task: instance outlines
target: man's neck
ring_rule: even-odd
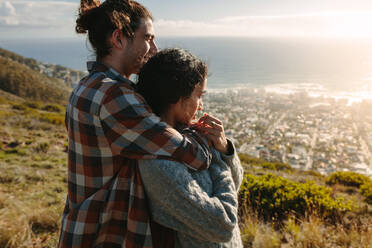
[[[108,55],[100,61],[99,62],[103,63],[105,65],[110,68],[114,69],[117,73],[121,74],[124,78],[129,79],[131,74],[124,71],[122,66],[120,66],[120,62],[115,60],[112,56]]]

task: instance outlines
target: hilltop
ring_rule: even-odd
[[[78,71],[69,69],[61,66],[42,63],[30,58],[25,58],[15,53],[0,48],[0,89],[29,100],[60,103],[65,103],[72,88],[84,73]],[[72,77],[74,80],[72,83]]]

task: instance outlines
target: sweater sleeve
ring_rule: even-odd
[[[237,198],[235,190],[235,186],[231,177],[231,173],[229,169],[220,168],[218,164],[213,164],[209,167],[213,184],[213,194],[210,196],[200,188],[199,184],[196,182],[183,164],[167,160],[140,160],[139,166],[143,182],[150,204],[152,215],[154,221],[169,228],[203,241],[214,242],[226,242],[230,240],[233,234],[233,230],[237,222]]]
[[[244,174],[244,170],[242,166],[234,145],[233,144],[229,139],[228,141],[229,145],[232,149],[230,150],[232,151],[231,154],[227,155],[221,153],[221,156],[224,162],[226,162],[229,167],[231,170],[232,177],[234,181],[235,186],[237,191],[239,191],[240,186],[242,182]]]
[[[193,168],[199,170],[208,168],[210,161],[209,153],[199,141],[187,136],[182,136],[179,132],[162,122],[151,110],[142,97],[129,86],[118,83],[111,88],[105,96],[102,102],[99,113],[100,124],[114,155],[119,155],[132,159],[138,159],[171,158],[177,161],[184,162]]]

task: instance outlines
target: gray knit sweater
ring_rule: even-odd
[[[212,148],[213,159],[209,169],[202,172],[192,171],[181,163],[167,160],[139,160],[139,166],[146,193],[149,199],[152,216],[154,221],[167,227],[177,231],[176,238],[176,248],[231,247],[236,248],[243,247],[239,231],[237,210],[238,206],[237,197],[237,192],[243,177],[243,170],[234,148],[234,154],[230,156],[223,155]]]

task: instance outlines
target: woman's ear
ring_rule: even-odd
[[[117,49],[121,49],[125,48],[125,47],[127,43],[127,38],[123,35],[121,30],[119,29],[115,29],[117,30],[114,30],[111,36],[111,42],[113,47]]]

